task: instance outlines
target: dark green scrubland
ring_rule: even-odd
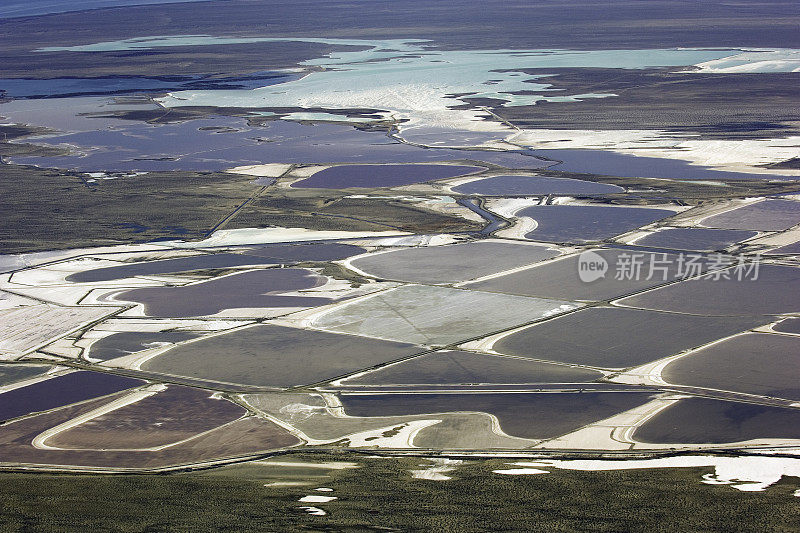
[[[254,464],[243,464],[200,473],[165,475],[115,476],[0,473],[4,493],[0,503],[0,528],[4,531],[293,531],[629,531],[636,532],[721,531],[786,532],[800,529],[800,507],[792,493],[799,486],[796,478],[785,479],[764,492],[745,493],[723,485],[700,484],[701,475],[713,470],[704,468],[587,472],[556,471],[535,476],[505,476],[491,473],[491,469],[502,468],[506,460],[469,461],[457,468],[451,481],[412,480],[407,470],[427,461],[420,458],[369,459],[350,456],[319,456],[323,460],[356,460],[362,465],[359,469],[332,471],[312,479],[307,487],[264,487],[269,466]],[[316,505],[327,510],[328,516],[308,516],[297,500],[319,486],[333,487],[337,501]]]

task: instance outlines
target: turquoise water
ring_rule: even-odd
[[[493,98],[514,106],[532,105],[541,100],[566,101],[613,96],[605,93],[566,96],[554,93],[549,84],[531,82],[542,77],[522,73],[523,69],[592,67],[633,69],[686,66],[733,56],[742,51],[731,49],[566,50],[433,50],[427,41],[393,39],[383,40],[252,37],[218,37],[206,35],[184,35],[180,36],[159,36],[97,43],[77,46],[43,48],[38,51],[67,51],[86,52],[140,50],[169,47],[300,41],[340,46],[349,48],[303,62],[303,66],[324,69],[311,72],[301,79],[270,88],[243,91],[237,90],[179,91],[161,101],[167,106],[206,105],[253,107],[289,107],[330,109],[365,108],[394,112],[435,113],[463,103],[465,98]],[[524,92],[536,91],[543,94],[518,94]]]

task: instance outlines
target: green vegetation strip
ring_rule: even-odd
[[[309,458],[292,455],[290,461],[358,461],[361,468],[345,470],[303,469],[300,475],[312,483],[307,486],[264,487],[265,482],[275,481],[282,470],[289,479],[298,480],[298,469],[283,469],[276,465],[249,463],[204,472],[173,475],[119,476],[28,474],[0,473],[4,496],[0,501],[0,529],[34,531],[307,531],[637,531],[796,531],[800,526],[800,508],[792,493],[799,485],[796,479],[783,480],[762,493],[744,493],[727,486],[700,484],[700,476],[712,469],[697,468],[606,472],[579,472],[563,471],[531,476],[502,476],[490,472],[504,466],[505,460],[471,461],[457,467],[450,481],[413,480],[407,472],[428,461],[421,458],[356,458],[342,454]],[[303,511],[298,499],[320,486],[333,488],[338,500],[320,505],[329,515],[312,517]]]

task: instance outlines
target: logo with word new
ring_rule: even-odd
[[[579,255],[578,266],[578,274],[581,281],[586,283],[590,283],[604,277],[608,269],[608,263],[606,259],[597,253],[592,251],[584,251]]]

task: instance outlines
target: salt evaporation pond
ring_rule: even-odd
[[[636,407],[646,403],[651,396],[647,393],[592,393],[525,393],[503,394],[494,393],[460,394],[456,393],[448,394],[423,393],[407,394],[342,394],[340,398],[346,413],[351,416],[367,417],[384,416],[422,415],[437,413],[468,412],[484,412],[497,416],[502,430],[509,435],[525,438],[549,438],[565,434],[588,424]]]
[[[549,242],[573,242],[577,243],[607,239],[651,223],[657,220],[674,215],[674,211],[662,209],[642,208],[631,208],[607,206],[565,205],[530,206],[516,213],[516,217],[532,217],[538,224],[534,230],[526,234],[525,238]]]
[[[503,175],[469,182],[453,187],[452,191],[463,194],[473,194],[485,196],[541,195],[555,194],[572,195],[580,195],[611,194],[624,191],[621,187],[612,185],[565,178],[556,178],[537,176]]]
[[[300,261],[334,261],[362,253],[364,249],[356,246],[336,243],[311,243],[307,244],[290,245],[280,244],[246,248],[240,253],[227,253],[209,254],[161,260],[131,263],[80,272],[69,275],[65,280],[71,282],[105,282],[139,276],[175,273],[197,270],[230,268],[240,266],[294,263]]]
[[[39,365],[0,364],[0,387],[13,383],[43,375],[54,367]]]
[[[783,231],[800,223],[800,202],[789,200],[767,199],[740,207],[705,219],[701,222],[703,226],[716,228],[773,231]]]
[[[719,444],[741,442],[756,439],[800,439],[800,409],[786,408],[694,397],[678,401],[649,419],[634,432],[633,439],[638,442],[658,444]]]
[[[330,303],[332,299],[323,297],[282,295],[281,293],[307,289],[322,285],[325,279],[308,270],[288,268],[274,268],[266,270],[258,270],[225,276],[201,283],[178,287],[153,287],[137,289],[123,292],[117,298],[121,300],[142,303],[148,316],[177,318],[212,315],[227,309],[256,308],[309,307]]]
[[[140,380],[103,373],[80,371],[53,378],[0,394],[0,421],[9,419],[35,412],[47,410],[114,393],[145,384]]]
[[[310,188],[324,188],[337,189],[355,187],[359,188],[380,187],[390,187],[406,185],[449,178],[482,171],[482,167],[451,165],[427,165],[417,164],[397,165],[388,164],[384,165],[347,165],[335,166],[322,170],[303,180],[293,183],[291,187]]]
[[[180,331],[138,332],[131,331],[118,333],[102,338],[91,345],[88,354],[89,358],[97,360],[108,360],[124,356],[158,346],[180,342],[198,337],[200,333]]]
[[[795,319],[790,318],[782,321],[773,327],[774,332],[775,331],[787,333],[800,334],[800,319],[795,318]]]
[[[722,250],[734,244],[757,235],[757,231],[735,230],[723,230],[700,228],[668,228],[646,236],[636,241],[636,245],[666,248],[679,250],[710,251]]]

